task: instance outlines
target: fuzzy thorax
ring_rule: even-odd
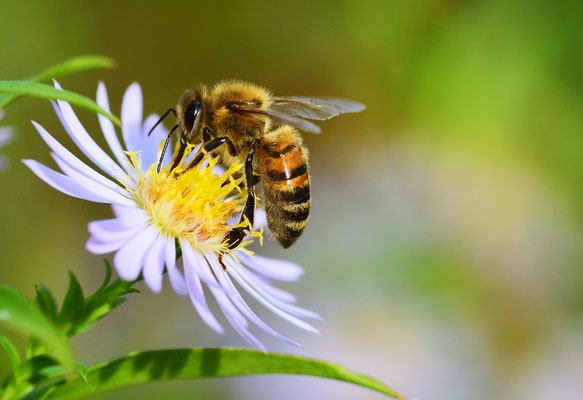
[[[231,225],[229,223],[233,216],[240,214],[246,199],[246,192],[240,191],[239,186],[243,178],[235,179],[234,174],[240,169],[241,165],[233,165],[221,175],[212,172],[218,159],[209,159],[203,165],[188,169],[183,160],[172,172],[169,165],[157,173],[155,163],[145,173],[139,169],[139,153],[128,154],[131,162],[131,172],[137,177],[138,183],[133,189],[126,185],[127,190],[132,193],[139,207],[145,210],[150,220],[150,225],[170,237],[188,240],[194,248],[202,252],[206,250],[225,253],[230,252],[222,241],[226,234],[232,229],[243,224]]]

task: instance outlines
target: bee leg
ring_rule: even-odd
[[[161,153],[157,167],[157,172],[159,173],[160,172],[162,163],[169,144],[171,137],[174,132],[179,126],[177,123],[170,131],[165,141],[165,143]]]
[[[261,178],[260,174],[254,171],[253,174],[253,186],[255,186],[259,183],[261,182]]]
[[[172,165],[170,169],[170,171],[174,170],[178,165],[182,159],[184,155],[185,151],[187,147],[187,143],[181,140],[180,142],[180,146],[177,153],[175,157]]]
[[[210,129],[207,127],[206,126],[203,130],[202,134],[203,140],[204,143],[208,142],[211,140]]]
[[[205,155],[214,150],[218,147],[230,139],[226,137],[220,137],[211,140],[201,146],[198,153],[186,168],[185,170],[188,170],[194,167],[200,163]]]
[[[175,115],[176,118],[178,118],[176,110],[173,108],[171,108],[166,111],[154,125],[150,130],[147,135],[147,136],[151,136],[150,135],[157,126],[164,120],[167,115],[171,112]]]
[[[202,145],[192,161],[181,171],[177,173],[175,173],[174,177],[178,177],[192,168],[196,166],[201,162],[205,155],[211,152],[224,143],[231,140],[226,137],[219,137],[212,140]],[[178,162],[175,160],[176,166]]]
[[[240,218],[240,223],[243,223],[247,219],[251,227],[247,228],[239,227],[233,229],[226,235],[222,241],[224,244],[226,241],[228,250],[233,250],[242,242],[246,235],[246,230],[251,230],[254,224],[255,202],[254,176],[253,165],[253,158],[254,152],[252,149],[246,158],[245,167],[245,171],[248,194],[245,206],[242,214]],[[222,255],[220,252],[219,257],[219,262],[226,271],[226,267],[222,262]]]
[[[206,127],[203,130],[202,135],[203,139],[203,143],[206,143],[210,141],[212,136],[211,137],[211,132],[210,128]],[[229,140],[228,138],[227,143],[229,150],[229,154],[234,158],[237,154],[236,148],[230,139]]]

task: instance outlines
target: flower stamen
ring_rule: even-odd
[[[150,224],[169,236],[179,239],[185,239],[195,248],[202,252],[213,251],[225,255],[246,246],[251,241],[244,241],[232,249],[223,240],[232,229],[243,228],[252,231],[252,227],[246,216],[242,222],[230,224],[231,217],[242,212],[248,192],[239,188],[244,178],[233,176],[241,170],[241,164],[235,163],[221,175],[212,172],[218,161],[205,153],[199,166],[192,167],[185,162],[189,153],[195,148],[190,145],[180,161],[174,169],[170,170],[171,166],[166,166],[158,172],[154,163],[145,173],[140,170],[139,153],[127,153],[130,168],[129,175],[119,180],[133,196],[137,204],[145,210],[150,219]],[[138,184],[130,186],[126,184],[135,173]],[[262,242],[261,232],[250,232],[249,236],[259,237]],[[200,154],[200,148],[195,155]]]

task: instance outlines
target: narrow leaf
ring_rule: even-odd
[[[60,90],[48,85],[34,82],[20,81],[0,81],[0,93],[5,93],[27,95],[34,97],[56,100],[64,100],[72,104],[86,109],[92,112],[101,114],[105,116],[118,126],[122,125],[118,118],[102,109],[92,100],[86,97],[76,93],[64,90]]]
[[[78,377],[74,377],[57,387],[48,398],[52,400],[76,399],[86,396],[118,389],[152,382],[176,380],[263,374],[283,374],[306,375],[338,380],[362,386],[398,399],[405,399],[382,383],[368,376],[353,372],[337,364],[295,356],[271,353],[267,354],[256,350],[217,348],[212,349],[176,349],[131,353],[124,357],[89,368],[86,382]]]
[[[49,319],[54,320],[56,316],[57,308],[56,300],[49,289],[43,285],[36,285],[35,288],[36,291],[35,302],[43,312]]]
[[[29,77],[24,80],[42,83],[51,80],[49,79],[65,76],[87,70],[99,68],[114,68],[114,61],[110,58],[98,55],[88,55],[84,56],[74,57],[70,59],[52,66],[37,74]],[[0,109],[4,108],[15,101],[23,95],[19,94],[6,94],[4,95],[0,95]]]
[[[56,378],[63,376],[66,371],[63,366],[59,361],[48,355],[44,354],[33,357],[27,360],[21,365],[17,379],[21,381],[25,381],[31,384],[35,385],[44,381]]]
[[[74,369],[85,382],[87,382],[87,367],[83,364],[79,362],[74,362],[73,367],[75,368]]]
[[[0,285],[0,324],[21,332],[35,337],[53,349],[58,356],[64,361],[68,362],[71,358],[69,347],[64,337],[56,330],[54,326],[33,303],[18,291],[6,285]]]
[[[97,289],[97,293],[105,288],[106,288],[110,281],[112,274],[112,269],[111,265],[107,259],[104,259],[104,262],[106,271],[105,276],[100,287]]]
[[[105,263],[106,271],[105,278],[100,287],[92,294],[84,300],[85,303],[82,315],[69,333],[69,337],[75,335],[88,329],[120,305],[126,301],[125,295],[140,292],[132,286],[136,283],[134,282],[129,282],[119,278],[110,283],[111,273],[111,267],[107,261]]]
[[[13,371],[16,371],[19,365],[21,360],[18,351],[12,342],[5,336],[0,334],[0,345],[5,352],[11,364]]]
[[[73,332],[78,322],[82,317],[84,309],[84,305],[85,301],[82,289],[75,276],[72,272],[69,272],[69,286],[62,305],[61,310],[56,320],[58,325],[64,328],[64,332],[69,336],[72,336],[71,332]]]

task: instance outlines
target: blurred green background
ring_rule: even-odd
[[[300,304],[324,314],[323,338],[305,334],[265,312],[266,320],[306,345],[300,352],[266,339],[270,349],[332,360],[380,378],[404,394],[425,399],[526,399],[577,398],[583,388],[583,2],[528,0],[472,1],[386,1],[172,2],[45,2],[0,0],[0,79],[20,79],[74,55],[105,54],[117,60],[117,70],[87,72],[60,80],[65,88],[93,97],[99,80],[106,82],[113,111],[118,115],[124,89],[134,80],[143,85],[145,113],[165,111],[187,87],[228,78],[246,79],[270,88],[277,94],[345,97],[366,103],[368,110],[322,123],[324,135],[304,135],[311,157],[313,208],[308,228],[295,246],[285,251],[268,239],[261,253],[298,262],[307,270],[300,283],[284,286],[300,296]],[[30,157],[53,165],[46,147],[28,122],[33,118],[73,149],[47,101],[24,98],[7,109],[3,123],[15,126],[18,137],[1,151],[12,161],[0,175],[1,199],[0,282],[15,286],[32,297],[35,283],[45,283],[62,299],[68,270],[75,271],[86,291],[96,289],[103,275],[103,259],[84,251],[88,221],[111,217],[110,208],[63,196],[36,178],[18,160]],[[77,359],[89,365],[136,350],[172,347],[245,346],[233,332],[218,337],[198,319],[188,300],[176,297],[167,284],[159,296],[144,290],[93,329],[72,341]],[[282,399],[381,399],[380,395],[340,383],[300,377],[257,377],[195,382],[167,383],[125,390],[91,399],[159,398]],[[89,131],[101,138],[96,117],[85,111],[77,111]],[[0,354],[0,377],[8,371],[8,360]]]

